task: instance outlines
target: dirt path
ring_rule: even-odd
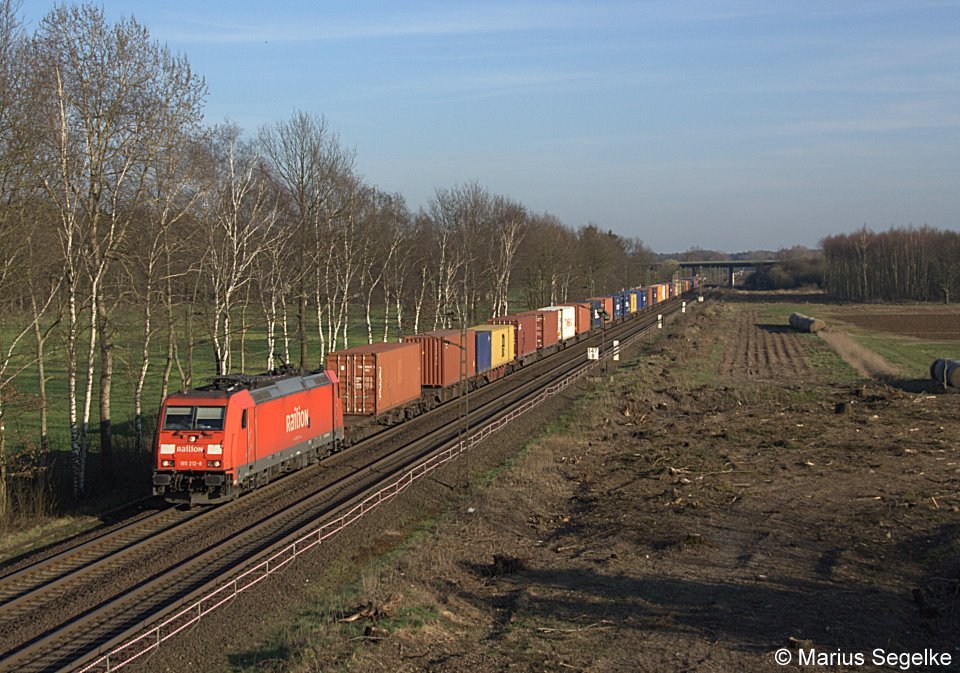
[[[879,380],[887,380],[900,377],[902,373],[880,355],[853,340],[847,333],[840,330],[828,328],[817,333],[820,338],[832,347],[834,351],[864,377]]]

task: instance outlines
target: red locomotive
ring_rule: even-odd
[[[343,444],[344,430],[339,380],[332,371],[302,375],[290,374],[251,376],[243,375],[220,377],[207,386],[170,395],[163,402],[158,420],[153,486],[154,494],[164,496],[168,501],[194,504],[217,503],[231,499],[243,492],[258,487],[280,473],[300,468],[340,449]]]

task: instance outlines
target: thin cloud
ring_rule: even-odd
[[[328,19],[312,18],[305,21],[302,16],[292,16],[287,20],[271,23],[190,20],[187,24],[164,26],[163,34],[168,39],[186,43],[254,43],[261,42],[294,43],[318,41],[466,35],[492,33],[512,33],[577,27],[596,18],[596,14],[569,3],[552,3],[547,5],[515,4],[489,7],[437,8],[425,13],[406,11],[389,15],[365,15],[362,20],[335,18]]]

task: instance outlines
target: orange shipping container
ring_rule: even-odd
[[[524,312],[518,315],[531,315],[536,317],[537,323],[537,348],[541,349],[556,344],[558,340],[560,328],[559,323],[559,314],[557,311],[536,309],[532,311]]]
[[[421,366],[421,385],[425,387],[444,387],[460,382],[462,370],[462,358],[466,355],[466,377],[472,377],[476,374],[475,336],[473,330],[466,330],[466,344],[462,344],[460,330],[437,330],[418,335],[404,337],[404,343],[416,343],[420,346]]]
[[[413,343],[381,343],[360,346],[340,351],[332,352],[327,355],[327,369],[334,371],[340,381],[344,415],[375,415],[417,399],[420,395],[420,347]]]
[[[549,306],[538,310],[553,311],[558,314],[558,340],[566,340],[572,338],[576,335],[576,310],[574,306]]]

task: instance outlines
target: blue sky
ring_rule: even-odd
[[[591,221],[627,236],[638,236],[657,251],[676,251],[698,246],[732,251],[816,244],[823,236],[867,226],[876,229],[910,225],[960,229],[960,2],[857,0],[832,1],[434,2],[343,2],[216,0],[104,0],[108,16],[134,15],[149,28],[153,37],[184,53],[209,85],[206,118],[211,124],[228,117],[250,131],[302,109],[324,115],[346,146],[356,149],[356,166],[371,184],[403,194],[414,211],[438,189],[473,180],[536,211],[548,211],[574,227]],[[32,26],[53,6],[45,0],[24,0],[24,16]]]

